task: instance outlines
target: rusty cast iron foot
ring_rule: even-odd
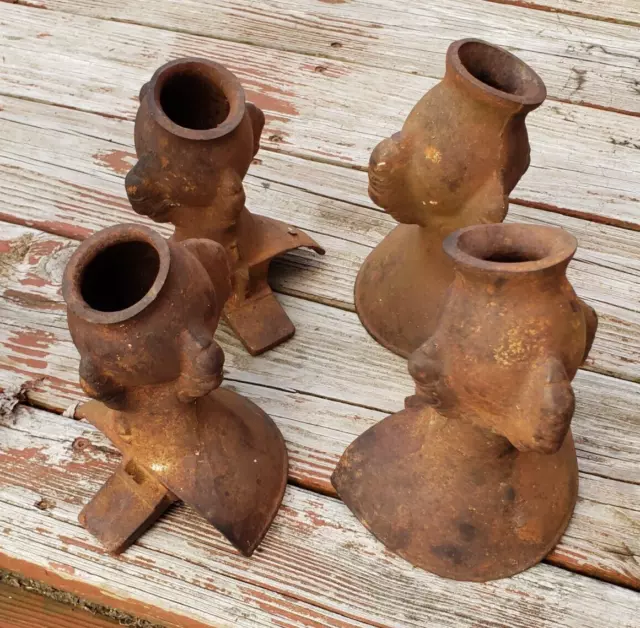
[[[267,531],[281,503],[287,480],[287,455],[283,439],[276,425],[260,408],[237,393],[221,388],[224,354],[213,337],[223,306],[231,290],[229,265],[224,247],[208,239],[166,240],[147,227],[120,224],[102,231],[83,242],[70,260],[63,279],[63,293],[67,306],[69,330],[81,356],[80,381],[85,392],[96,400],[79,407],[78,414],[100,429],[123,454],[124,462],[81,513],[80,521],[113,553],[121,552],[146,530],[175,500],[181,500],[193,507],[245,555],[251,555]]]
[[[376,204],[387,211],[400,223],[369,255],[358,274],[355,290],[355,306],[363,325],[378,342],[395,353],[407,357],[433,333],[446,291],[453,278],[451,262],[442,251],[443,239],[456,229],[475,224],[501,222],[506,215],[509,194],[529,166],[530,150],[525,123],[525,116],[542,103],[546,95],[544,83],[530,67],[505,50],[481,41],[467,39],[452,43],[447,52],[445,77],[418,102],[407,118],[400,132],[381,142],[372,153],[369,166],[369,195]]]
[[[114,554],[122,553],[132,544],[177,500],[165,486],[150,473],[131,460],[123,463],[79,514],[79,521],[92,535],[98,538],[107,551]],[[77,416],[89,419],[93,413],[89,405],[95,402],[90,402],[80,407]]]
[[[301,247],[307,247],[323,255],[325,250],[305,233],[280,221],[250,213],[246,207],[243,180],[257,151],[265,121],[262,111],[253,104],[245,102],[245,93],[238,79],[221,65],[205,59],[185,58],[168,63],[157,70],[149,83],[143,85],[135,127],[135,144],[139,161],[126,176],[126,190],[134,211],[158,222],[171,222],[176,226],[174,239],[205,238],[222,244],[226,249],[232,268],[232,292],[223,314],[248,351],[255,356],[293,336],[294,326],[273,296],[267,281],[269,264],[274,257]]]
[[[597,329],[596,313],[578,298],[566,278],[566,268],[576,249],[576,240],[560,228],[514,224],[492,224],[461,229],[445,239],[444,248],[454,267],[454,279],[434,333],[409,359],[409,370],[416,384],[416,395],[406,399],[405,409],[386,418],[356,439],[344,453],[331,479],[343,501],[379,540],[411,563],[439,575],[460,580],[484,581],[513,575],[541,561],[556,544],[569,522],[576,501],[578,481],[577,462],[570,426],[575,404],[571,382],[587,355]]]

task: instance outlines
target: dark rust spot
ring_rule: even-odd
[[[432,553],[438,557],[452,562],[456,567],[462,564],[464,560],[464,552],[458,547],[451,544],[432,546],[431,549]]]
[[[469,542],[473,540],[476,536],[478,531],[475,526],[467,522],[459,522],[458,525],[458,529],[460,533],[461,538],[465,541]]]
[[[45,511],[50,510],[56,507],[56,502],[50,499],[46,498],[42,498],[33,505],[40,510]]]
[[[79,437],[74,440],[72,444],[72,449],[76,451],[82,451],[88,448],[91,444],[88,439]]]

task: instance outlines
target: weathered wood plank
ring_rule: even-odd
[[[97,616],[84,610],[67,605],[17,587],[0,583],[0,628],[112,628],[121,624],[109,618]]]
[[[23,560],[55,577],[64,578],[68,588],[101,587],[107,596],[122,597],[120,604],[126,610],[131,603],[162,606],[163,610],[190,619],[196,625],[286,626],[291,627],[419,626],[458,627],[529,626],[632,627],[640,600],[634,592],[542,564],[516,577],[482,585],[447,581],[416,569],[383,549],[339,501],[289,486],[284,503],[260,551],[251,560],[238,556],[219,535],[184,505],[173,510],[124,555],[116,559],[105,554],[75,520],[82,505],[119,462],[92,426],[23,406],[0,421],[0,479],[0,564]],[[604,514],[582,498],[570,529],[580,525],[582,518],[598,518]],[[617,507],[603,518],[637,515]],[[92,444],[79,450],[72,446],[76,438],[88,438]],[[146,616],[160,620],[157,608],[148,607]],[[582,550],[561,544],[559,550],[580,554]]]
[[[599,0],[489,0],[503,4],[507,4],[529,9],[534,9],[601,20],[614,23],[640,26],[640,7],[635,0],[618,0],[603,2]]]
[[[170,58],[183,55],[205,55],[228,65],[246,85],[249,97],[268,112],[268,124],[264,135],[266,148],[364,169],[373,146],[383,137],[397,130],[411,107],[425,91],[435,83],[433,79],[276,50],[261,49],[258,55],[254,46],[121,23],[0,3],[0,28],[5,42],[0,77],[5,94],[131,119],[135,112],[139,88],[157,66]],[[640,156],[636,141],[640,134],[640,117],[631,117],[569,104],[550,102],[530,117],[529,129],[533,148],[532,166],[512,195],[517,200],[562,211],[581,213],[640,229],[638,179]],[[328,71],[315,71],[320,66],[328,66]]]
[[[588,104],[640,114],[640,98],[637,91],[637,72],[639,60],[636,29],[632,26],[590,21],[577,17],[529,10],[508,4],[479,4],[473,0],[444,0],[434,3],[398,0],[352,0],[348,2],[320,2],[316,0],[272,0],[268,3],[240,2],[236,0],[189,0],[178,3],[167,0],[148,0],[143,4],[118,0],[89,3],[78,0],[46,0],[47,8],[86,16],[134,23],[210,37],[249,43],[263,47],[309,54],[436,78],[441,76],[447,42],[470,36],[488,40],[508,48],[538,70],[547,84],[550,97],[580,104]]]
[[[130,137],[124,122],[64,109],[65,121],[54,120],[59,108],[6,98],[0,100],[6,109],[0,113],[0,191],[4,200],[0,217],[76,238],[117,222],[145,221],[132,212],[124,195],[122,177],[133,157],[131,144],[124,144]],[[279,260],[272,278],[274,287],[282,292],[353,310],[353,285],[358,269],[370,251],[395,224],[389,216],[373,208],[366,196],[365,173],[280,155],[265,151],[246,181],[250,206],[269,216],[289,221],[312,233],[330,252],[324,259],[304,250]],[[599,371],[635,380],[640,377],[640,286],[635,278],[640,271],[640,233],[534,209],[513,205],[508,219],[512,221],[555,224],[565,227],[578,237],[581,247],[569,271],[577,291],[597,308],[601,316],[600,330],[588,366]],[[49,120],[49,126],[68,125],[64,132],[55,128],[37,128]],[[297,181],[310,188],[312,193],[298,187]],[[348,198],[352,203],[332,199]]]
[[[250,358],[224,327],[218,332],[227,356],[228,381],[261,405],[280,425],[291,453],[291,476],[298,483],[329,494],[334,493],[328,479],[341,453],[352,439],[384,416],[381,412],[401,409],[404,396],[412,392],[404,361],[380,348],[366,333],[351,313],[285,296],[286,308],[299,328],[294,340],[258,358]],[[9,390],[7,405],[19,397],[21,388],[26,397],[37,404],[60,411],[83,396],[77,384],[78,357],[67,332],[64,307],[59,294],[59,275],[76,242],[35,232],[20,226],[8,226],[6,231],[20,233],[8,249],[8,268],[18,270],[3,278],[7,288],[0,306],[0,343],[6,351],[0,358],[0,373]],[[618,532],[623,544],[611,545],[611,525],[593,524],[609,514],[608,507],[633,508],[640,496],[638,419],[633,410],[640,386],[582,371],[575,382],[578,404],[575,425],[581,470],[601,476],[610,482],[590,491],[590,499],[610,499],[602,513],[594,506],[575,547],[556,555],[558,563],[619,582],[636,584],[635,558],[623,556],[624,548],[634,546],[624,535],[624,524]],[[613,489],[612,478],[623,480],[621,489]],[[12,258],[18,258],[29,271],[22,271]]]
[[[361,329],[333,326],[333,336],[323,331],[334,321],[322,324],[319,314],[305,324],[303,320],[297,337],[278,353],[271,352],[259,358],[247,358],[238,344],[224,328],[219,331],[227,356],[226,367],[228,380],[241,392],[254,398],[280,421],[294,453],[292,468],[294,479],[330,493],[329,476],[338,457],[353,438],[382,418],[382,412],[392,412],[402,407],[404,397],[411,393],[411,383],[403,361],[378,348]],[[26,398],[37,404],[60,411],[84,397],[77,383],[78,356],[69,338],[64,310],[60,301],[53,301],[42,289],[28,294],[11,292],[7,299],[32,305],[35,314],[29,315],[23,310],[4,310],[0,336],[4,351],[1,359],[3,383],[16,393],[23,385]],[[578,401],[574,425],[584,471],[640,485],[640,444],[637,432],[640,420],[634,412],[639,385],[580,370],[575,383]],[[353,361],[361,372],[357,384],[344,383],[345,372]],[[48,268],[55,268],[71,249],[61,248],[48,259]],[[322,347],[322,342],[328,347],[305,358],[301,353],[310,346]],[[330,368],[325,366],[342,347],[343,355]],[[308,371],[306,377],[295,379],[296,370]],[[296,310],[297,316],[304,316],[306,309]],[[347,340],[355,334],[353,346]],[[37,255],[37,244],[30,249]]]

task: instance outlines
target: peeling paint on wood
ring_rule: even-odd
[[[118,174],[126,174],[137,161],[135,154],[127,151],[119,150],[112,150],[104,152],[99,152],[93,155],[93,158],[103,165],[111,169]]]
[[[398,130],[408,111],[437,79],[333,59],[333,69],[345,68],[349,76],[331,76],[318,72],[299,72],[300,66],[322,64],[322,57],[263,48],[257,56],[255,46],[197,36],[49,11],[38,12],[0,2],[0,15],[5,15],[7,33],[22,37],[3,52],[7,61],[3,75],[4,93],[100,113],[103,117],[132,119],[136,109],[135,94],[156,68],[168,58],[188,54],[208,55],[227,65],[244,81],[252,81],[255,72],[278,100],[275,111],[266,110],[269,120],[264,136],[265,148],[364,169],[371,151],[380,139]],[[513,194],[527,202],[545,203],[565,211],[584,211],[637,225],[637,205],[620,197],[636,197],[640,152],[610,144],[611,133],[633,142],[640,133],[640,118],[563,103],[573,122],[555,112],[551,101],[532,116],[529,131],[533,148],[531,168]],[[632,89],[638,60],[624,52],[636,34],[633,28],[612,45],[596,36],[585,45],[598,44],[616,56],[597,69],[585,85],[603,86],[603,76],[610,76],[611,85],[606,88],[606,104],[619,104],[624,96],[616,93],[620,85],[620,70],[630,74],[630,107],[638,107],[637,93]],[[577,29],[572,51],[563,48],[555,58],[537,61],[523,49],[520,54],[549,81],[548,72],[562,65],[561,87],[570,94],[576,86],[567,81],[574,66],[582,70],[599,53],[597,48],[583,49],[584,40]],[[554,44],[565,42],[564,28],[554,22],[541,26]],[[513,48],[517,53],[523,30],[521,20],[514,19]],[[26,60],[30,54],[39,54],[39,64],[48,65],[35,75]],[[61,35],[42,42],[32,35],[45,27]],[[502,44],[503,22],[495,19],[495,41]],[[422,62],[435,56],[435,50],[420,50],[416,56]],[[445,50],[441,40],[425,37],[419,29],[419,42],[429,41]],[[280,113],[284,101],[298,112],[294,117]],[[404,31],[394,28],[392,41],[406,41]],[[113,86],[113,92],[99,93],[95,88],[106,85]],[[283,136],[287,133],[287,142],[268,141],[270,136]],[[404,2],[400,5],[389,18],[404,14]],[[322,8],[351,7],[353,3],[342,5],[317,5]],[[495,10],[497,5],[482,3],[487,12]],[[42,50],[31,50],[35,40],[42,46]],[[221,32],[217,21],[209,32]],[[433,76],[443,74],[442,61]],[[421,13],[413,21],[429,19]],[[21,48],[22,41],[29,41],[29,48]],[[89,8],[103,4],[81,3]],[[161,15],[146,9],[144,15]],[[385,54],[395,48],[385,44]],[[97,65],[101,70],[98,76],[92,69]],[[315,20],[308,30],[316,32]],[[56,59],[65,58],[64,68]],[[343,45],[339,54],[351,48]],[[106,59],[102,51],[112,50]],[[82,10],[80,2],[73,10]]]
[[[48,12],[0,3],[0,31],[6,36],[0,73],[5,93],[29,100],[0,96],[0,189],[4,201],[0,227],[0,401],[6,395],[6,412],[0,411],[0,562],[172,626],[385,628],[436,625],[440,628],[492,624],[526,628],[630,626],[637,616],[637,597],[630,591],[592,580],[598,578],[632,588],[640,586],[638,501],[640,445],[637,406],[640,385],[602,374],[640,380],[640,285],[640,234],[608,225],[640,229],[638,117],[637,57],[627,49],[637,39],[637,29],[571,16],[565,0],[539,0],[557,13],[469,0],[447,0],[427,8],[400,0],[276,0],[268,11],[246,2],[217,1],[215,14],[203,9],[203,0],[152,0],[143,12],[136,3],[47,0]],[[441,74],[445,40],[468,34],[468,23],[482,36],[507,46],[541,71],[555,100],[539,111],[531,130],[534,164],[514,195],[522,202],[511,206],[510,220],[561,225],[576,233],[582,246],[572,266],[572,283],[601,313],[601,330],[588,368],[576,377],[578,406],[573,424],[581,474],[580,496],[574,519],[548,562],[514,579],[480,586],[446,582],[414,569],[382,548],[335,499],[328,477],[345,445],[389,411],[398,410],[410,388],[405,365],[368,339],[353,314],[352,287],[357,267],[393,224],[367,200],[365,167],[371,147],[399,125],[409,108]],[[314,232],[332,254],[322,261],[299,253],[282,259],[271,277],[301,331],[290,343],[259,359],[249,359],[224,328],[219,335],[227,350],[227,384],[252,398],[273,416],[284,433],[291,455],[291,479],[303,488],[289,488],[285,504],[264,546],[251,561],[241,560],[215,532],[183,505],[176,508],[120,560],[107,556],[77,524],[77,512],[119,462],[118,452],[86,423],[19,405],[25,399],[59,413],[83,397],[77,383],[77,354],[69,339],[59,288],[61,272],[77,241],[116,221],[137,221],[124,196],[122,177],[134,159],[131,122],[140,86],[165,59],[186,54],[211,55],[238,73],[251,97],[268,111],[265,147],[247,179],[250,207]],[[592,0],[570,0],[578,11],[600,12]],[[627,0],[615,0],[611,14],[628,11]],[[375,384],[385,377],[386,391]],[[349,338],[346,348],[335,337]]]

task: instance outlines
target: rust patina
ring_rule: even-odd
[[[475,224],[502,222],[508,209],[508,195],[529,166],[530,150],[525,122],[526,115],[542,103],[547,93],[542,80],[529,66],[505,50],[478,40],[463,40],[452,43],[447,52],[445,77],[418,102],[407,118],[401,131],[380,143],[372,153],[369,168],[369,195],[376,204],[387,211],[400,223],[371,253],[360,270],[355,287],[355,306],[363,325],[377,341],[395,353],[407,357],[433,333],[445,293],[453,278],[452,263],[442,250],[443,239],[457,229]]]
[[[263,538],[281,503],[287,479],[287,456],[283,439],[273,421],[256,405],[230,390],[221,389],[224,355],[213,337],[225,302],[231,290],[230,271],[224,247],[208,239],[166,240],[145,226],[120,225],[100,231],[80,245],[65,270],[63,290],[72,338],[80,354],[80,379],[83,390],[94,400],[78,408],[78,416],[88,419],[114,442],[123,455],[122,464],[81,513],[80,522],[112,552],[121,552],[141,534],[177,499],[190,505],[222,533],[245,555],[250,555]]]
[[[570,426],[575,405],[571,381],[588,354],[598,324],[595,312],[578,298],[564,275],[577,245],[575,239],[560,228],[514,224],[468,226],[445,239],[444,248],[454,267],[454,278],[433,335],[409,358],[409,370],[416,384],[416,395],[406,399],[405,409],[388,417],[356,439],[345,452],[331,480],[341,497],[367,528],[389,548],[417,566],[451,579],[482,581],[509,576],[538,563],[554,547],[568,524],[576,501],[578,481],[577,462]]]
[[[157,70],[150,82],[142,87],[135,127],[135,145],[139,160],[126,177],[126,192],[135,211],[158,222],[171,222],[176,226],[174,239],[206,238],[222,244],[226,249],[232,268],[232,290],[223,312],[225,318],[251,354],[256,355],[269,349],[291,337],[296,329],[268,286],[267,278],[270,262],[276,256],[300,247],[308,247],[323,255],[324,250],[305,233],[288,224],[249,212],[246,207],[243,180],[257,151],[265,121],[262,111],[253,104],[245,102],[245,93],[238,79],[221,65],[200,58],[185,58],[168,63]]]

